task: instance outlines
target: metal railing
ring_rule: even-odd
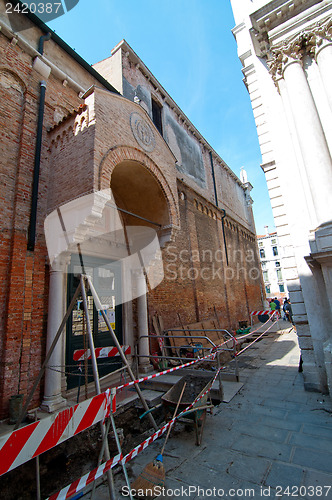
[[[141,355],[136,352],[134,353],[138,363],[139,358],[174,360],[180,361],[182,363],[186,360],[191,359],[181,355],[181,349],[193,349],[193,355],[195,354],[195,348],[197,351],[197,357],[192,356],[199,361],[201,358],[198,351],[203,351],[203,357],[202,361],[204,361],[204,351],[212,352],[216,352],[217,367],[218,369],[222,367],[220,357],[223,352],[232,352],[235,360],[235,375],[237,382],[239,379],[239,374],[238,361],[236,355],[236,348],[237,342],[234,336],[226,330],[216,329],[192,329],[189,331],[206,332],[213,331],[224,332],[229,335],[230,339],[223,342],[217,345],[206,335],[189,335],[177,335],[170,337],[165,334],[171,331],[174,332],[182,332],[185,330],[175,328],[177,329],[168,329],[164,330],[165,335],[158,335],[158,336],[150,334],[141,336],[140,338],[159,339],[157,338],[170,341],[170,338],[184,339],[187,343],[186,345],[178,346],[164,345],[161,349],[161,354],[148,354]],[[179,356],[172,356],[164,354],[166,349],[177,351]],[[199,342],[194,342],[196,339],[201,341],[206,340],[212,347],[205,347]],[[221,397],[222,392],[221,371],[219,371],[219,392]],[[231,348],[227,345],[230,340],[232,340],[232,346]]]

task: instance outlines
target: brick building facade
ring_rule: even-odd
[[[147,344],[143,337],[151,327],[151,318],[154,313],[162,314],[166,328],[178,324],[178,312],[186,323],[211,318],[215,306],[224,328],[235,328],[240,320],[247,319],[250,310],[261,308],[263,296],[250,194],[251,184],[241,182],[205,140],[124,40],[113,51],[111,57],[92,68],[34,15],[11,14],[10,23],[1,2],[0,122],[2,150],[1,167],[1,209],[0,272],[3,294],[1,303],[0,418],[8,417],[10,396],[27,393],[36,377],[65,312],[79,275],[77,269],[78,247],[83,252],[85,271],[97,276],[97,281],[115,310],[116,333],[124,344],[139,344],[140,352],[146,354]],[[69,375],[72,364],[72,350],[80,345],[82,321],[79,302],[50,361],[55,370],[49,369],[31,403],[31,408],[41,404],[48,411],[54,411],[66,403],[67,390],[78,383]],[[122,262],[131,243],[111,229],[114,203],[122,210],[119,220],[124,227],[154,230],[160,244],[164,279],[145,296],[146,286],[139,260],[136,268],[131,264],[126,279]],[[103,327],[91,305],[91,315],[96,341]],[[145,270],[151,284],[157,275],[154,262],[149,261]],[[107,277],[110,289],[104,290]],[[137,291],[128,295],[130,286]],[[43,135],[38,134],[38,123]]]

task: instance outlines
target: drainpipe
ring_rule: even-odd
[[[42,135],[44,112],[45,103],[46,83],[45,81],[40,81],[40,97],[38,117],[36,143],[35,156],[33,176],[32,195],[31,210],[30,217],[30,221],[28,233],[28,240],[27,249],[30,251],[34,251],[35,246],[36,230],[36,221],[37,213],[38,195],[39,177],[40,167],[41,149],[42,139]]]
[[[32,195],[30,221],[28,232],[28,240],[27,249],[34,252],[36,235],[36,220],[37,216],[38,194],[41,150],[43,122],[45,102],[46,87],[46,83],[44,80],[40,82],[40,98],[38,116],[36,141],[35,156],[33,176]],[[51,36],[51,32],[48,32],[44,35],[40,36],[38,46],[38,52],[43,56],[44,48],[44,42],[50,40]],[[43,68],[39,66],[35,66],[35,62],[40,62],[37,56],[34,62],[34,66],[43,76],[47,78],[49,74],[47,71],[44,75],[43,73]]]
[[[51,36],[51,33],[49,32],[44,35],[40,36],[38,47],[38,52],[42,55],[43,55],[44,49],[44,42],[50,40]]]
[[[216,185],[215,174],[214,166],[213,161],[212,153],[213,152],[209,151],[211,166],[212,172],[212,176],[214,189],[215,199],[215,204],[217,208],[218,206],[218,201]]]
[[[224,218],[226,217],[226,213],[225,209],[220,209],[223,213],[222,217],[221,215],[222,228],[223,236],[225,251],[226,261],[228,267],[229,264],[228,255],[226,241],[225,231],[224,222]]]
[[[209,151],[211,165],[213,182],[215,198],[215,204],[217,208],[218,206],[218,201],[216,185],[215,174],[212,153],[213,152]],[[229,265],[227,247],[226,243],[226,239],[224,223],[224,219],[226,216],[226,211],[223,209],[219,209],[224,213],[221,217],[222,227],[223,238],[225,250],[226,263]]]

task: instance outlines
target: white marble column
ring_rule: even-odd
[[[49,360],[48,366],[55,366],[57,371],[46,368],[45,375],[44,397],[41,406],[43,410],[50,412],[56,411],[61,408],[66,404],[66,400],[61,396],[61,367],[64,363],[63,356],[63,343],[62,341],[64,333],[62,333]],[[59,327],[64,316],[64,272],[51,269],[50,274],[49,293],[48,316],[46,352],[47,354],[57,333]]]
[[[332,209],[332,164],[329,151],[319,117],[307,80],[300,60],[289,58],[283,70],[283,74],[289,98],[290,105],[298,137],[305,166],[306,173],[312,194],[318,227],[331,219]],[[296,186],[294,186],[294,192],[296,192]]]
[[[326,93],[330,106],[332,111],[332,42],[323,40],[322,44],[316,51],[316,60],[321,76]]]
[[[149,340],[147,336],[148,334],[148,320],[147,301],[146,297],[147,289],[145,277],[143,271],[139,270],[136,274],[137,298],[137,309],[138,325],[139,347],[139,356],[149,356]],[[151,366],[149,357],[140,357],[139,362],[140,370],[148,370]]]

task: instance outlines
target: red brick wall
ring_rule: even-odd
[[[238,328],[238,320],[249,320],[249,311],[261,307],[261,277],[254,235],[228,217],[225,221],[225,233],[229,264],[227,267],[221,220],[221,212],[211,204],[183,185],[179,183],[180,195],[179,202],[180,208],[181,228],[177,233],[174,241],[167,244],[163,251],[163,257],[165,277],[162,283],[148,295],[150,318],[156,313],[162,315],[166,328],[179,325],[178,312],[183,323],[191,323],[214,317],[214,305],[223,328]]]
[[[7,417],[10,396],[21,392],[26,395],[39,371],[45,350],[48,292],[47,250],[45,244],[43,225],[47,209],[49,166],[49,146],[47,129],[54,125],[55,112],[60,110],[64,113],[78,106],[80,102],[76,93],[70,88],[65,89],[60,82],[51,75],[47,83],[38,201],[36,246],[34,252],[27,251],[27,237],[31,207],[31,198],[40,89],[40,76],[32,68],[32,58],[17,45],[11,44],[5,36],[0,35],[1,64],[0,69],[0,123],[2,154],[0,168],[0,276],[3,300],[0,305],[0,418]],[[40,396],[38,390],[31,403],[32,407],[38,405]]]

